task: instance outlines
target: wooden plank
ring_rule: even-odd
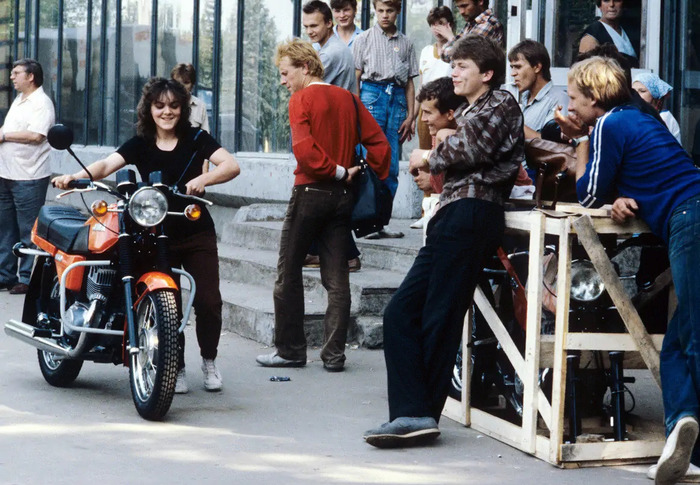
[[[665,442],[662,435],[658,440],[630,441],[608,441],[593,443],[562,444],[561,451],[562,462],[579,462],[624,459],[639,458],[652,458],[660,456]]]
[[[489,413],[474,407],[472,410],[472,428],[482,433],[509,445],[517,449],[522,450],[522,429],[518,426],[510,422],[492,415]]]
[[[569,333],[567,336],[567,348],[570,350],[592,350],[615,351],[638,351],[637,345],[634,339],[630,334],[610,333],[580,333]],[[653,346],[656,350],[660,351],[664,335],[662,334],[654,334],[650,335]]]
[[[519,375],[524,386],[523,391],[523,413],[522,417],[523,437],[522,449],[529,453],[535,453],[537,428],[538,407],[536,403],[539,389],[539,366],[542,302],[542,271],[541,258],[532,255],[542,255],[544,244],[544,232],[545,216],[541,213],[531,215],[531,222],[529,248],[529,280],[527,296],[527,326],[524,359],[524,374]]]
[[[653,343],[629,297],[623,287],[614,268],[597,236],[590,216],[585,215],[572,222],[578,234],[579,240],[586,250],[591,260],[599,274],[628,331],[637,343],[641,356],[652,374],[658,385],[661,386],[659,370],[659,353],[654,347]]]
[[[561,450],[560,446],[563,440],[567,365],[566,358],[566,340],[568,333],[568,327],[570,283],[571,253],[572,240],[569,224],[561,224],[559,234],[558,274],[557,283],[557,297],[555,324],[555,339],[553,361],[552,408],[550,440],[550,451],[549,462],[554,463],[559,463]]]
[[[472,319],[473,309],[470,307],[465,316],[463,328],[462,345],[462,388],[461,403],[463,403],[463,417],[465,426],[470,426],[471,420],[471,390],[472,368]]]
[[[508,333],[503,324],[488,300],[479,286],[477,286],[474,296],[474,302],[479,308],[512,365],[515,371],[519,376],[523,376],[525,371],[525,362],[523,357]],[[538,401],[537,406],[547,427],[550,428],[551,407],[544,393],[538,386]]]
[[[443,416],[456,422],[463,425],[466,425],[465,415],[464,414],[465,408],[462,404],[462,402],[448,396],[444,407],[442,413]]]

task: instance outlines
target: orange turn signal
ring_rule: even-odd
[[[196,221],[201,217],[202,213],[201,208],[196,204],[192,204],[185,207],[184,214],[186,218],[192,221]]]
[[[103,216],[107,213],[108,209],[108,204],[103,200],[96,200],[91,205],[91,212],[95,217],[99,217]]]

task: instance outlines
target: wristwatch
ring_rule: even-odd
[[[587,135],[582,136],[577,138],[571,139],[571,142],[570,142],[573,147],[577,147],[580,143],[584,142],[589,141],[589,136]]]
[[[425,151],[421,158],[423,164],[427,169],[429,166],[429,160],[431,153],[432,155],[432,150]]]

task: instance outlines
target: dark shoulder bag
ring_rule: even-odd
[[[351,227],[356,237],[362,237],[378,231],[388,224],[392,209],[392,198],[389,189],[378,177],[374,171],[367,163],[359,146],[355,153],[355,166],[360,166],[360,171],[353,179],[352,185],[355,200],[351,218]],[[356,109],[358,140],[362,141],[359,110],[355,96],[351,94]]]

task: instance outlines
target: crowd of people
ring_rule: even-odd
[[[426,20],[436,42],[422,49],[419,62],[412,43],[396,26],[401,0],[372,0],[377,24],[364,32],[355,25],[356,0],[309,1],[303,6],[302,23],[310,41],[295,39],[279,44],[275,60],[283,87],[288,90],[291,143],[297,166],[280,242],[277,278],[273,293],[275,313],[274,352],[256,357],[258,364],[268,367],[303,367],[307,363],[302,266],[318,266],[328,295],[321,360],[327,372],[343,371],[350,314],[349,272],[359,270],[359,253],[350,229],[357,156],[361,154],[394,196],[398,186],[400,146],[417,132],[420,146],[409,155],[409,171],[425,196],[424,217],[413,226],[426,228],[425,244],[384,312],[384,348],[388,381],[389,421],[364,433],[366,443],[383,448],[430,444],[440,434],[439,423],[462,333],[463,320],[485,263],[501,243],[504,231],[504,203],[511,197],[533,197],[532,180],[524,168],[526,139],[541,138],[544,127],[557,122],[561,141],[576,148],[577,197],[585,208],[611,203],[613,221],[641,218],[667,245],[679,305],[667,329],[661,354],[662,389],[668,438],[662,456],[649,473],[660,484],[677,483],[692,465],[700,465],[700,446],[696,445],[700,412],[700,331],[697,270],[700,260],[700,173],[680,144],[678,123],[662,104],[672,88],[654,73],[631,75],[630,68],[638,66],[638,57],[620,22],[623,0],[597,0],[602,16],[582,33],[577,61],[571,66],[566,91],[552,84],[550,55],[544,45],[528,38],[505,52],[503,27],[485,0],[455,0],[454,6],[466,23],[458,34],[450,7],[432,8]],[[138,106],[137,134],[109,156],[86,167],[97,181],[130,163],[146,178],[151,171],[161,170],[168,181],[183,180],[183,192],[200,195],[206,186],[228,182],[241,172],[235,158],[209,134],[206,107],[190,93],[197,79],[191,65],[177,64],[168,78],[152,78],[145,86]],[[27,59],[15,62],[11,77],[18,95],[0,130],[0,223],[0,286],[14,294],[25,293],[32,261],[14,259],[9,250],[18,239],[28,244],[31,225],[45,199],[50,173],[46,135],[54,120],[53,105],[42,89],[43,76],[40,64]],[[223,381],[215,363],[222,322],[216,237],[213,221],[206,211],[195,225],[169,227],[172,262],[193,274],[198,287],[194,308],[206,390],[221,390]],[[84,170],[52,179],[59,189],[88,175]],[[187,392],[182,336],[177,392]],[[368,238],[403,237],[385,228]],[[513,82],[505,86],[506,58]],[[185,163],[196,153],[195,165]]]

